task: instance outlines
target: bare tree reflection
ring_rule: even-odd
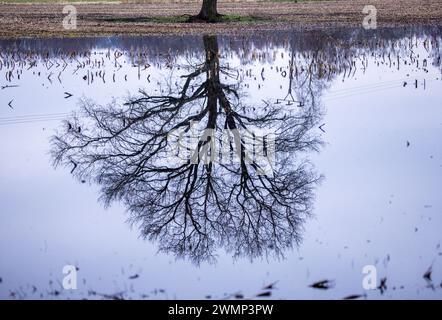
[[[313,104],[300,107],[263,101],[261,105],[247,105],[242,98],[244,94],[232,78],[233,74],[229,69],[220,65],[217,38],[212,36],[203,37],[206,58],[184,76],[176,94],[162,95],[151,95],[145,92],[123,104],[113,103],[103,107],[85,99],[80,114],[67,121],[65,127],[52,139],[52,153],[54,164],[68,167],[76,178],[94,182],[101,186],[101,196],[107,206],[114,200],[122,200],[127,207],[132,221],[140,226],[143,236],[158,243],[160,251],[172,253],[178,257],[188,258],[197,263],[206,260],[215,260],[217,248],[223,248],[236,257],[281,256],[285,250],[300,242],[302,221],[311,213],[314,187],[319,178],[313,171],[311,164],[300,155],[304,152],[317,149],[321,142],[311,129],[317,127],[319,108]],[[233,81],[221,83],[220,74]],[[270,148],[274,148],[275,162],[271,161]],[[273,146],[270,142],[270,133],[276,137]],[[223,148],[229,151],[221,154]]]

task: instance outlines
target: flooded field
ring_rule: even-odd
[[[293,31],[257,32],[253,35],[213,36],[123,37],[67,39],[26,39],[0,40],[0,265],[0,298],[75,299],[222,299],[263,298],[286,299],[442,299],[442,200],[441,196],[442,158],[442,29],[438,27],[406,27],[368,31],[361,28],[298,32]],[[78,284],[74,291],[63,288],[64,266],[75,265]],[[368,269],[375,280],[374,288],[364,288]]]

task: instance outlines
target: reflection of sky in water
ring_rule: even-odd
[[[10,290],[22,289],[29,294],[33,285],[44,292],[60,289],[61,271],[65,263],[79,266],[79,289],[74,293],[62,293],[65,297],[86,296],[89,289],[105,293],[125,291],[133,298],[145,294],[155,298],[203,298],[207,295],[221,298],[226,293],[242,292],[248,298],[258,293],[264,284],[279,280],[273,296],[277,298],[340,298],[350,294],[362,293],[362,266],[374,263],[378,268],[378,277],[387,277],[388,290],[382,297],[378,291],[367,292],[370,298],[441,298],[441,289],[428,289],[422,275],[432,264],[434,284],[439,286],[442,281],[442,266],[439,248],[441,219],[440,179],[442,171],[442,151],[439,139],[442,129],[440,60],[436,66],[441,42],[434,30],[415,37],[405,33],[403,38],[381,33],[378,40],[369,37],[355,50],[346,49],[346,39],[336,42],[331,38],[325,41],[317,59],[337,68],[318,79],[318,69],[312,72],[313,78],[304,77],[317,47],[317,42],[305,43],[300,35],[276,40],[264,46],[252,40],[222,38],[220,46],[221,63],[236,67],[243,82],[244,101],[254,102],[281,99],[287,95],[289,80],[284,71],[288,72],[292,39],[296,56],[295,62],[300,74],[292,89],[296,99],[311,99],[310,93],[325,106],[322,138],[326,143],[320,153],[308,155],[325,179],[317,189],[314,216],[304,224],[304,242],[282,261],[232,261],[230,255],[220,254],[217,264],[196,267],[186,261],[175,261],[174,257],[156,253],[156,245],[138,238],[138,230],[125,224],[124,206],[114,203],[107,211],[97,201],[97,187],[78,183],[70,177],[69,170],[61,169],[54,171],[50,164],[48,139],[70,111],[77,109],[78,98],[84,96],[105,104],[113,97],[118,98],[134,94],[140,86],[153,93],[165,79],[177,77],[186,70],[176,67],[202,57],[202,48],[192,48],[175,61],[172,54],[159,56],[152,50],[138,69],[131,61],[127,41],[118,49],[113,42],[100,41],[98,49],[92,49],[91,61],[105,61],[105,67],[89,66],[76,70],[87,58],[65,59],[68,63],[58,81],[57,77],[64,67],[63,59],[38,60],[35,67],[28,69],[34,58],[30,56],[25,67],[15,63],[12,82],[7,82],[7,71],[14,68],[7,64],[7,45],[0,43],[2,49],[0,85],[19,84],[18,88],[7,88],[0,91],[0,147],[3,155],[0,161],[0,199],[1,203],[0,246],[0,298],[7,298]],[[336,288],[319,292],[306,286],[321,279],[335,279]],[[105,71],[105,84],[96,73],[92,83],[82,79],[89,71]],[[127,53],[117,60],[121,66],[115,64],[114,55],[118,50]],[[64,92],[73,93],[73,98],[64,99]],[[137,280],[127,280],[133,274],[140,274]],[[165,289],[165,293],[151,293],[156,289]],[[190,46],[179,39],[177,46]],[[388,49],[393,49],[389,66]],[[202,46],[197,37],[192,44]],[[153,42],[159,48],[168,44]],[[401,65],[397,71],[397,54]],[[13,110],[7,106],[12,99]],[[423,68],[424,58],[429,66]],[[411,57],[417,60],[411,65]]]

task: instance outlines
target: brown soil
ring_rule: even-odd
[[[440,0],[339,0],[335,1],[317,1],[296,3],[270,2],[247,2],[219,3],[219,10],[221,14],[247,16],[246,21],[213,24],[201,23],[171,23],[171,18],[162,18],[176,16],[182,21],[184,15],[192,15],[198,12],[200,4],[196,3],[136,4],[122,3],[75,3],[78,13],[77,30],[63,30],[62,23],[64,16],[62,12],[63,4],[0,4],[0,38],[26,37],[77,36],[134,35],[183,34],[206,34],[246,32],[257,30],[269,30],[295,28],[318,28],[362,26],[363,17],[362,8],[368,4],[376,5],[378,13],[378,27],[417,25],[416,24],[442,25],[442,5]]]

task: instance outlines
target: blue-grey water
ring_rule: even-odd
[[[185,249],[178,258],[175,250],[157,252],[166,239],[150,240],[142,237],[139,224],[131,219],[127,202],[116,199],[107,208],[100,199],[103,187],[92,177],[83,183],[73,177],[70,166],[54,168],[51,157],[52,138],[64,130],[73,112],[79,112],[80,122],[93,125],[79,110],[86,103],[105,107],[113,103],[121,104],[140,95],[140,90],[152,95],[174,95],[183,87],[184,76],[205,62],[208,53],[202,37],[171,37],[15,40],[0,40],[0,298],[66,299],[120,297],[124,298],[179,299],[226,298],[239,293],[246,298],[254,298],[266,285],[276,282],[271,299],[339,299],[356,293],[370,299],[442,299],[442,250],[440,246],[442,221],[442,63],[442,29],[417,27],[371,31],[352,29],[212,37],[219,48],[219,63],[225,72],[220,75],[221,81],[236,87],[240,93],[236,107],[253,106],[253,114],[259,115],[261,109],[281,106],[299,112],[311,108],[316,116],[309,133],[319,141],[316,150],[303,150],[292,156],[308,162],[312,173],[323,178],[311,188],[311,212],[298,227],[300,239],[278,255],[235,253],[220,242],[210,253],[216,258],[194,262]],[[376,266],[378,286],[386,277],[386,290],[365,290],[362,285],[365,265]],[[77,290],[67,290],[62,287],[64,265],[77,266]],[[329,289],[315,289],[309,285],[322,280],[330,280],[334,285]],[[134,196],[144,197],[141,191]]]

